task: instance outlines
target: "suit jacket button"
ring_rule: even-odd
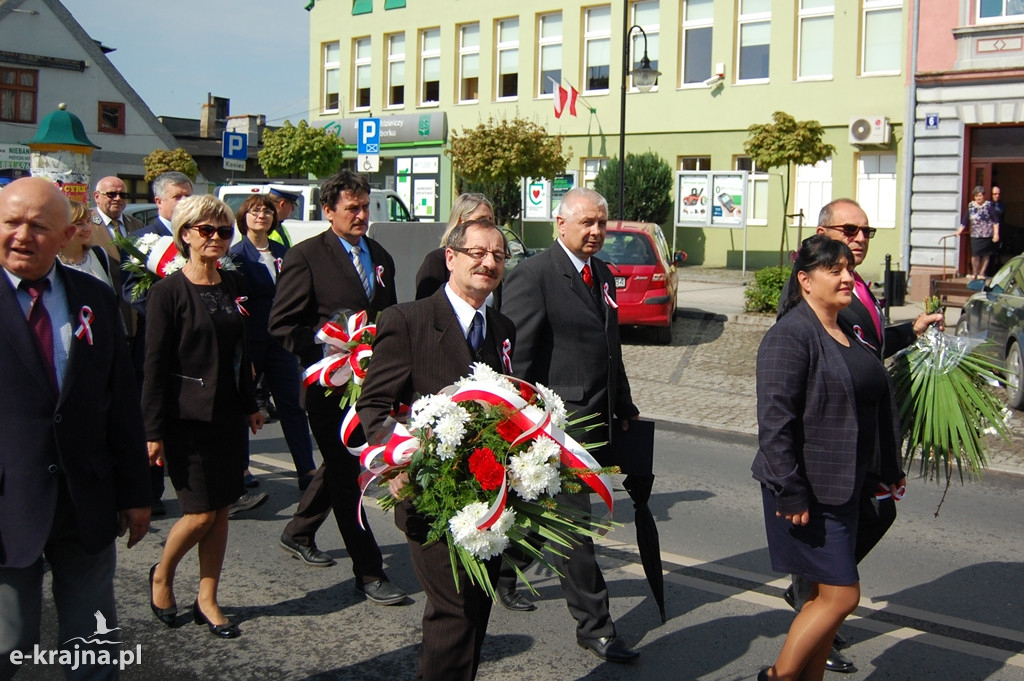
[[[59,413],[54,416],[54,422],[57,423],[61,423],[62,421],[62,415]]]
[[[48,472],[52,474],[57,472],[58,471],[58,467],[56,464],[52,464],[48,466]]]

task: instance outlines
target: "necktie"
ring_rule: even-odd
[[[871,317],[878,339],[883,339],[880,319],[876,305],[864,281],[859,275],[855,275],[855,294],[860,301],[867,309]]]
[[[32,300],[27,320],[36,342],[37,348],[44,363],[48,377],[56,393],[57,383],[54,359],[54,339],[51,319],[43,300],[43,293],[49,288],[50,280],[44,279],[36,282],[21,281],[20,287],[28,293]]]
[[[123,237],[127,236],[127,231],[124,227],[120,219],[116,219],[111,221],[114,233]]]
[[[589,264],[585,264],[582,269],[581,273],[583,281],[589,288],[593,289],[594,282],[591,269]]]
[[[370,298],[372,291],[367,274],[361,262],[360,255],[361,249],[357,246],[353,246],[350,252],[353,264],[359,276],[363,288],[367,298]]]
[[[478,310],[475,314],[468,333],[468,341],[474,352],[479,351],[484,341],[484,327],[482,314]]]

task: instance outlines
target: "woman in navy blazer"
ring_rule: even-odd
[[[268,330],[270,313],[276,293],[276,284],[287,246],[268,237],[280,227],[272,199],[264,194],[256,194],[246,199],[242,204],[236,217],[236,226],[244,237],[229,250],[246,282],[248,298],[246,305],[249,314],[245,319],[249,354],[257,383],[263,377],[277,407],[283,433],[295,465],[301,488],[309,483],[315,473],[312,444],[307,417],[300,403],[300,375],[296,357],[271,336]]]
[[[233,236],[233,216],[228,206],[210,195],[186,197],[175,207],[171,229],[178,249],[188,260],[183,268],[153,285],[148,299],[143,410],[151,464],[165,461],[184,516],[169,531],[160,563],[150,569],[151,607],[158,620],[173,627],[177,616],[172,584],[178,564],[191,549],[198,545],[200,581],[192,616],[197,624],[207,624],[211,633],[222,638],[238,637],[240,630],[223,615],[217,600],[217,590],[227,542],[229,506],[242,494],[242,473],[246,449],[246,423],[255,433],[264,422],[255,402],[251,366],[246,351],[244,322],[244,281],[239,273],[219,267]]]
[[[821,679],[836,630],[859,603],[860,589],[854,552],[861,487],[869,464],[875,463],[893,495],[906,481],[899,462],[899,431],[891,381],[872,350],[840,327],[837,314],[853,300],[853,256],[846,244],[818,234],[803,242],[794,268],[797,284],[785,306],[788,312],[767,332],[758,351],[757,376],[759,447],[751,471],[761,485],[769,550],[773,571],[802,575],[813,583],[811,595],[795,618],[774,667],[763,669],[757,679]]]

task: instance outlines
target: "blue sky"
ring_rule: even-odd
[[[117,51],[106,55],[156,115],[198,118],[208,93],[231,99],[231,114],[265,114],[270,124],[280,125],[286,118],[294,122],[308,117],[309,12],[304,11],[305,0],[176,0],[160,2],[149,0],[60,0],[92,38]]]

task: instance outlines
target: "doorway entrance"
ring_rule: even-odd
[[[1010,257],[1024,252],[1024,126],[977,126],[966,128],[966,147],[969,151],[967,162],[969,170],[964,179],[961,215],[965,214],[968,203],[973,200],[972,190],[977,185],[985,188],[987,198],[991,200],[993,187],[1000,187],[1000,198],[1004,211],[1000,227],[1000,238],[1001,244],[998,255],[992,259],[987,275],[991,276]],[[966,230],[960,241],[959,272],[970,272],[970,245],[969,236]]]

